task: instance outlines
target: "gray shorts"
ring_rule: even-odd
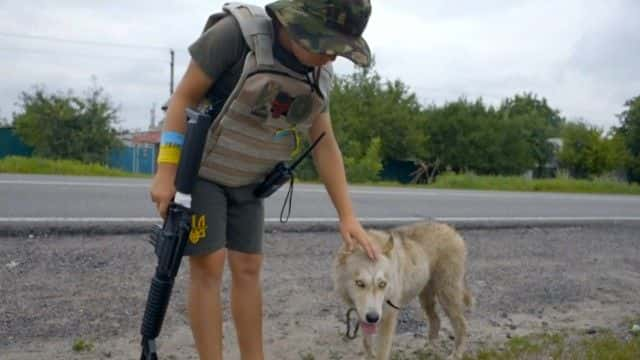
[[[259,199],[253,196],[252,192],[256,185],[251,185],[240,187],[227,187],[201,179],[195,183],[192,195],[192,209],[194,213],[192,220],[192,229],[185,250],[184,256],[191,256],[204,255],[225,248],[241,252],[254,254],[262,252],[262,240],[264,225],[264,210],[263,199]]]

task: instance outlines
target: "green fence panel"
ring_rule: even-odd
[[[9,156],[24,156],[29,157],[33,153],[33,149],[22,142],[19,137],[15,133],[13,127],[0,127],[0,159]]]

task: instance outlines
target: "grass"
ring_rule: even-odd
[[[32,157],[26,157],[11,156],[0,159],[0,173],[52,174],[57,175],[97,176],[130,177],[146,177],[149,175],[130,173],[118,169],[114,169],[98,164],[88,164],[73,160],[55,160]]]
[[[73,344],[72,349],[75,352],[89,352],[93,351],[94,347],[93,343],[90,343],[92,342],[81,339],[76,339]]]
[[[580,180],[563,177],[552,179],[527,179],[523,177],[514,176],[510,177],[504,176],[480,176],[472,174],[443,174],[437,178],[436,183],[427,186],[431,188],[454,189],[496,190],[511,191],[550,192],[591,193],[626,194],[640,194],[640,185],[636,184],[631,184],[611,179]]]
[[[635,360],[640,359],[640,336],[632,336],[623,340],[607,330],[597,335],[541,334],[512,338],[500,347],[484,348],[478,350],[471,354],[466,354],[463,360],[536,360],[540,359],[551,360]],[[444,360],[443,354],[437,354],[429,350],[416,350],[408,354],[403,351],[397,351],[392,355],[392,360]]]
[[[563,177],[552,179],[528,179],[516,176],[481,176],[473,174],[457,174],[447,173],[439,176],[434,184],[426,185],[403,185],[397,182],[385,181],[361,183],[356,185],[365,185],[391,187],[404,186],[422,188],[457,189],[540,192],[591,193],[622,194],[640,195],[640,185],[627,183],[606,178],[591,180],[580,180]],[[52,160],[34,157],[23,157],[11,156],[0,159],[0,173],[52,174],[59,175],[130,177],[149,177],[149,175],[131,173],[97,164],[87,164],[72,160]],[[305,181],[305,183],[320,183],[316,181]]]
[[[304,352],[299,352],[300,359],[303,360],[315,360],[315,358],[313,354],[312,353]]]

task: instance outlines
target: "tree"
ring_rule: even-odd
[[[28,145],[34,148],[34,154],[42,157],[60,159],[74,159],[91,163],[105,163],[110,150],[120,145],[120,141],[116,138],[116,131],[113,127],[117,122],[117,110],[103,90],[95,84],[85,92],[83,97],[76,96],[70,89],[65,93],[50,94],[42,87],[35,87],[32,93],[23,92],[19,99],[20,110],[14,114],[14,123],[18,136]]]
[[[486,110],[481,100],[472,103],[463,98],[456,101],[447,103],[442,107],[432,106],[426,110],[425,132],[429,135],[427,153],[432,154],[433,162],[440,160],[443,166],[450,168],[455,172],[476,171],[474,162],[478,150],[483,147],[480,143],[483,137],[479,135],[481,118],[485,116]]]
[[[617,143],[615,139],[608,139],[603,136],[603,130],[599,128],[580,122],[570,122],[565,125],[563,136],[563,145],[558,157],[561,166],[568,169],[572,176],[579,178],[588,178],[601,175],[606,172],[613,170],[620,164],[619,157],[615,154],[617,147]]]
[[[540,169],[552,159],[553,155],[553,149],[552,145],[547,139],[560,136],[565,120],[560,114],[558,110],[552,109],[547,103],[546,98],[538,99],[537,95],[530,93],[524,93],[504,100],[499,109],[499,113],[507,119],[511,119],[521,124],[523,130],[521,134],[529,144],[529,150],[534,160],[533,167]]]
[[[526,171],[535,167],[538,161],[532,148],[528,134],[531,130],[529,117],[525,115],[512,118],[500,116],[499,112],[494,113],[490,112],[487,120],[487,124],[483,129],[485,140],[484,149],[480,152],[479,157],[486,159],[483,165],[484,172],[493,175],[521,175]]]
[[[546,98],[538,99],[538,95],[531,93],[524,93],[521,95],[517,93],[514,97],[505,99],[500,106],[500,111],[505,112],[507,116],[535,115],[543,119],[545,126],[549,128],[553,134],[550,135],[560,135],[560,132],[565,120],[556,109],[552,109],[548,104]]]
[[[376,181],[380,179],[379,174],[383,167],[381,159],[380,148],[381,150],[381,142],[380,138],[375,138],[369,143],[365,155],[359,158],[355,158],[347,156],[344,159],[346,174],[349,181],[354,182]]]
[[[380,154],[383,159],[396,159],[419,158],[426,156],[424,143],[425,137],[421,124],[422,120],[421,107],[414,93],[410,91],[409,87],[399,80],[383,82],[378,74],[371,68],[363,68],[350,75],[336,78],[331,95],[331,109],[335,133],[341,148],[345,155],[356,158],[364,157],[369,148],[371,140],[377,137],[381,142]]]
[[[607,154],[609,163],[611,164],[612,170],[625,170],[631,159],[630,153],[626,147],[625,140],[621,133],[617,132],[613,127],[605,138],[605,145],[607,149]]]
[[[481,98],[472,103],[463,97],[454,102],[450,102],[441,107],[432,106],[425,111],[427,118],[424,131],[428,134],[427,151],[431,156],[430,162],[441,163],[443,167],[451,169],[456,172],[463,172],[470,171],[480,174],[506,174],[510,175],[519,174],[532,167],[534,163],[524,132],[524,121],[519,117],[514,119],[503,116],[492,107],[486,107]]]
[[[8,120],[3,116],[1,115],[2,113],[0,108],[0,127],[7,126],[11,125],[10,124],[9,120]]]
[[[628,153],[627,170],[628,176],[631,181],[640,182],[640,96],[627,100],[624,105],[627,108],[618,116],[620,123],[620,127],[615,130],[620,133],[624,141],[625,146]]]

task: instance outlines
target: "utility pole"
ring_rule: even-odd
[[[156,103],[154,102],[151,109],[150,110],[150,126],[149,128],[151,131],[155,130],[156,124],[155,120],[156,110]]]
[[[172,95],[174,90],[174,63],[175,53],[173,49],[170,49],[170,59],[171,57],[170,64],[170,95]]]

